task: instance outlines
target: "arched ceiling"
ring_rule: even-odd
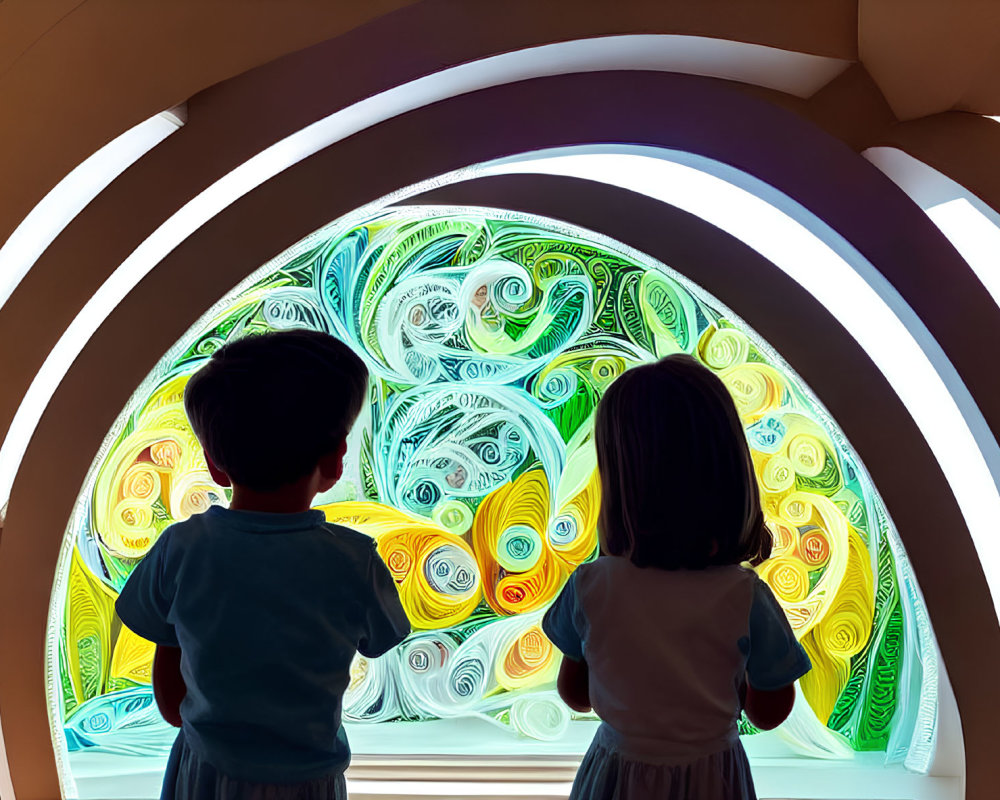
[[[389,13],[418,14],[430,10],[454,20],[454,35],[470,39],[480,51],[538,44],[565,38],[624,33],[677,33],[728,39],[856,61],[862,65],[816,104],[799,109],[857,146],[871,145],[872,131],[885,130],[894,123],[949,112],[1000,113],[1000,83],[994,79],[1000,65],[1000,6],[980,0],[831,0],[714,0],[710,3],[625,0],[611,4],[595,0],[554,0],[541,7],[530,0],[511,0],[497,5],[496,25],[486,30],[471,23],[470,0],[367,0],[332,4],[303,0],[268,2],[178,0],[142,4],[111,0],[0,0],[0,104],[9,123],[0,127],[0,175],[4,175],[4,191],[0,197],[0,240],[4,240],[29,210],[69,170],[124,129],[219,82],[297,50],[342,35]],[[846,99],[852,99],[849,124],[840,110]]]

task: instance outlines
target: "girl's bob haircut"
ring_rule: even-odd
[[[694,569],[745,562],[756,564],[770,556],[772,539],[764,524],[757,483],[740,419],[727,389],[715,374],[688,355],[671,355],[659,361],[630,369],[614,381],[599,403],[596,414],[595,439],[602,492],[599,524],[602,553],[627,557],[638,566],[668,569]]]

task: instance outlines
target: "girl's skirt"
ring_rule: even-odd
[[[680,759],[658,755],[654,743],[629,741],[604,723],[598,730],[577,774],[569,800],[757,800],[745,751],[738,739],[723,743],[723,748],[694,758]]]
[[[183,731],[179,731],[171,752],[166,769],[160,800],[348,800],[346,782],[342,772],[334,773],[313,780],[295,783],[265,783],[235,779],[219,772],[210,764],[199,757],[187,744]]]

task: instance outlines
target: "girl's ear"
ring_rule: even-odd
[[[333,486],[341,477],[343,470],[343,460],[346,454],[347,446],[346,439],[343,439],[334,450],[321,457],[318,466],[324,484],[328,484],[327,489]]]
[[[208,470],[214,482],[219,485],[224,487],[228,487],[232,486],[232,482],[228,474],[218,467],[212,459],[208,452],[203,450],[203,453],[207,464]]]

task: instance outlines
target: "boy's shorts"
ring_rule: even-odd
[[[297,783],[266,783],[238,780],[221,773],[210,764],[201,759],[187,744],[184,734],[181,729],[172,748],[166,769],[160,800],[348,800],[346,782],[342,771],[308,781]]]

